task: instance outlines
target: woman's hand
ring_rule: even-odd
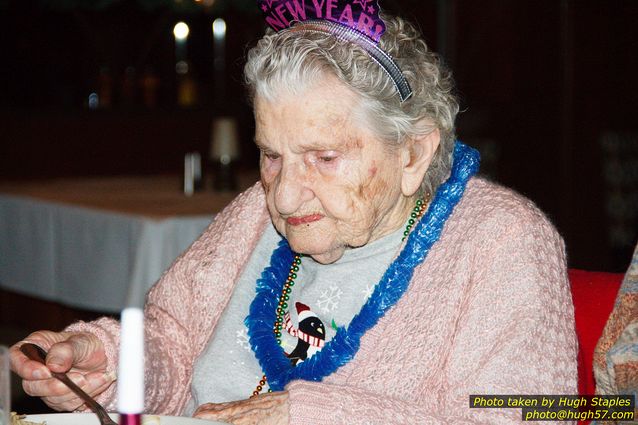
[[[78,409],[84,402],[62,383],[56,379],[52,378],[51,371],[63,373],[67,373],[73,381],[91,396],[95,396],[106,390],[115,379],[115,374],[106,372],[107,360],[103,345],[95,335],[87,333],[82,333],[39,331],[30,335],[10,348],[11,369],[23,379],[23,388],[27,394],[42,397],[43,401],[53,409],[60,411],[70,411]],[[46,366],[36,361],[28,359],[20,350],[20,346],[27,342],[35,344],[47,350]]]
[[[221,421],[236,425],[252,425],[256,424],[267,425],[280,425],[289,423],[289,416],[288,393],[287,391],[263,394],[249,399],[225,403],[207,403],[198,407],[193,416],[197,418]]]

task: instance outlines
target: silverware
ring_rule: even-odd
[[[117,423],[112,420],[105,409],[71,380],[65,373],[59,373],[51,371],[51,375],[63,383],[76,394],[84,400],[87,405],[97,416],[102,425],[117,425]],[[21,352],[25,354],[30,359],[41,363],[46,364],[45,360],[47,355],[46,351],[37,345],[29,343],[25,343],[20,348]]]

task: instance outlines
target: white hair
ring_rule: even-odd
[[[451,74],[441,62],[437,54],[430,51],[418,30],[411,24],[400,18],[382,15],[386,25],[386,31],[381,38],[379,46],[396,61],[413,90],[413,96],[401,104],[397,90],[389,77],[377,63],[361,48],[354,44],[341,41],[329,34],[306,32],[283,31],[276,33],[271,30],[249,51],[245,71],[245,78],[252,101],[257,96],[273,101],[282,92],[299,95],[313,82],[328,74],[333,75],[360,96],[363,119],[373,132],[390,146],[398,146],[410,139],[426,135],[438,128],[441,136],[440,144],[421,185],[421,191],[433,193],[450,174],[455,136],[455,119],[459,109]]]

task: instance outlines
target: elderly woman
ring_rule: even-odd
[[[450,76],[413,26],[400,18],[354,15],[356,1],[336,13],[317,10],[312,20],[289,25],[294,8],[265,0],[261,6],[273,27],[249,53],[245,73],[255,112],[257,146],[261,151],[261,181],[233,201],[149,292],[145,308],[147,357],[147,411],[214,419],[237,424],[296,424],[519,423],[522,415],[518,409],[469,409],[469,394],[574,394],[576,390],[576,342],[563,241],[542,213],[527,199],[476,176],[478,156],[474,150],[455,141],[454,122],[458,109]],[[70,371],[75,380],[112,409],[114,405],[119,323],[106,318],[90,323],[77,323],[60,333],[39,331],[24,339],[48,348],[47,368],[28,360],[13,346],[13,369],[24,379],[24,389],[59,410],[81,409],[83,402],[50,377],[49,371]]]

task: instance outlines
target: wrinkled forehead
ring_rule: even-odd
[[[320,142],[325,144],[332,139],[331,146],[337,145],[349,149],[362,149],[372,140],[378,141],[386,153],[394,153],[399,144],[393,139],[386,139],[377,131],[380,119],[375,108],[370,108],[363,97],[343,83],[335,76],[329,75],[297,94],[291,94],[285,90],[274,95],[273,100],[258,96],[254,98],[256,127],[255,140],[259,144],[277,143],[283,138],[296,144],[300,139],[309,142]]]
[[[313,146],[329,146],[333,148],[357,145],[363,140],[372,136],[366,127],[360,124],[359,115],[359,102],[353,92],[343,85],[337,85],[328,81],[313,86],[299,95],[281,95],[272,100],[256,96],[254,103],[256,127],[255,141],[260,145],[273,146],[282,143]]]

